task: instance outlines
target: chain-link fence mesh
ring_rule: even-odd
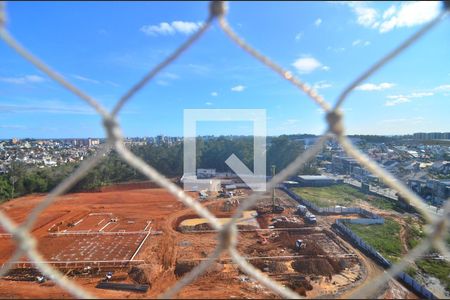
[[[63,181],[47,195],[45,199],[36,206],[22,224],[16,224],[0,210],[0,225],[11,234],[17,246],[16,251],[0,270],[0,276],[6,275],[15,261],[24,255],[46,276],[52,279],[61,287],[77,298],[93,298],[94,296],[64,276],[50,265],[43,263],[44,259],[37,250],[37,242],[30,232],[40,213],[58,197],[66,192],[100,162],[105,153],[114,148],[122,159],[138,171],[164,188],[185,205],[191,208],[200,216],[208,220],[213,229],[217,230],[218,245],[208,258],[201,263],[162,294],[161,298],[173,297],[185,286],[203,274],[208,268],[224,251],[228,251],[233,261],[245,273],[284,298],[302,298],[297,293],[272,280],[249,263],[237,250],[238,231],[236,225],[242,212],[252,206],[262,196],[262,192],[253,192],[238,208],[228,223],[222,225],[215,216],[181,189],[125,147],[120,127],[116,117],[126,102],[166,67],[174,61],[204,35],[216,19],[219,26],[230,39],[238,46],[306,94],[323,109],[326,114],[327,130],[313,145],[300,155],[287,167],[269,181],[266,187],[270,190],[293,174],[320,152],[327,140],[335,137],[346,152],[371,172],[382,179],[388,186],[394,189],[421,213],[427,223],[426,236],[421,243],[388,270],[367,285],[363,285],[353,293],[351,297],[371,297],[374,293],[408,265],[432,247],[438,249],[448,260],[450,252],[444,239],[448,229],[448,216],[450,212],[450,201],[444,205],[442,217],[433,216],[420,198],[392,175],[378,165],[353,145],[346,136],[342,112],[339,108],[354,88],[369,77],[415,42],[446,17],[450,8],[449,1],[444,1],[442,12],[433,20],[424,26],[409,38],[373,65],[346,88],[339,97],[335,105],[331,106],[313,89],[294,76],[293,73],[283,68],[253,48],[233,31],[226,18],[227,4],[221,1],[211,1],[209,15],[199,30],[195,33],[169,56],[155,67],[141,80],[131,88],[119,100],[111,112],[102,107],[96,100],[69,82],[62,76],[36,57],[16,40],[6,28],[7,18],[5,10],[5,2],[0,2],[0,38],[20,55],[55,81],[93,107],[102,118],[104,127],[107,133],[107,141],[92,157],[83,161],[76,171]]]

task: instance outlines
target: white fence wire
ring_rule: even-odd
[[[450,212],[450,201],[445,204],[443,214],[440,218],[430,214],[422,200],[402,183],[355,147],[346,136],[342,112],[339,108],[355,87],[368,78],[418,40],[446,17],[450,8],[449,1],[444,1],[442,12],[433,20],[424,26],[409,38],[373,65],[346,88],[339,97],[334,107],[324,100],[315,90],[304,83],[291,72],[283,68],[253,48],[233,31],[226,18],[227,4],[222,1],[211,1],[208,17],[199,30],[123,95],[110,113],[102,107],[96,100],[69,82],[61,75],[36,57],[13,37],[7,29],[6,2],[0,2],[0,38],[26,60],[58,83],[93,107],[102,118],[104,127],[107,133],[107,142],[90,158],[82,162],[78,169],[55,188],[32,211],[26,221],[18,225],[0,210],[0,225],[11,234],[17,245],[16,251],[0,270],[0,276],[5,275],[17,260],[24,255],[45,275],[55,281],[58,285],[77,298],[94,298],[94,296],[47,264],[36,248],[37,242],[30,232],[40,213],[58,197],[66,192],[100,162],[105,153],[114,148],[123,160],[150,179],[155,181],[200,216],[208,220],[214,230],[218,230],[218,245],[208,258],[163,293],[160,298],[174,297],[185,286],[191,283],[204,273],[208,268],[224,251],[228,251],[233,261],[244,272],[283,298],[302,298],[297,293],[272,280],[250,264],[236,249],[238,233],[235,225],[242,212],[252,206],[262,194],[258,192],[252,193],[241,205],[228,223],[221,225],[216,217],[198,202],[125,147],[120,127],[116,117],[125,103],[166,67],[174,61],[201,38],[216,20],[225,34],[238,46],[306,94],[325,111],[328,128],[312,147],[301,154],[287,167],[275,176],[267,185],[267,189],[272,189],[292,175],[319,152],[328,139],[335,137],[347,153],[374,174],[380,177],[387,185],[396,190],[412,205],[420,212],[427,222],[427,235],[418,246],[411,251],[399,262],[374,280],[368,285],[364,285],[353,293],[352,297],[372,297],[377,290],[405,268],[409,263],[422,255],[431,247],[435,247],[448,259],[450,253],[444,239],[448,229],[448,216]]]

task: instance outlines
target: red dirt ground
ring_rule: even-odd
[[[113,223],[104,228],[104,232],[131,231],[143,231],[149,220],[153,221],[150,226],[154,230],[158,230],[168,215],[185,207],[164,189],[148,189],[130,190],[122,186],[116,190],[111,187],[109,192],[101,192],[68,194],[60,197],[41,214],[37,222],[33,227],[32,233],[39,241],[38,248],[47,260],[98,260],[129,259],[136,250],[146,234],[116,235],[76,235],[50,236],[49,229],[57,223],[59,231],[97,231],[109,222],[111,215],[95,215],[95,213],[110,213],[120,221]],[[1,205],[0,209],[16,222],[22,222],[37,203],[43,199],[44,195],[33,195],[12,200]],[[12,254],[15,248],[14,242],[8,236],[0,236],[0,264],[5,262]],[[9,292],[1,288],[6,283],[1,283],[0,288],[0,297],[7,296]],[[73,227],[67,227],[68,222],[75,223],[82,219],[84,220]],[[152,240],[151,235],[147,241]],[[1,233],[5,233],[2,228]]]
[[[135,251],[138,241],[134,240],[118,241],[119,237],[106,235],[99,238],[83,235],[73,237],[67,235],[55,237],[50,235],[49,228],[58,223],[58,231],[97,230],[106,222],[98,225],[102,218],[88,216],[92,213],[111,213],[119,219],[119,223],[106,227],[104,231],[135,230],[143,230],[148,220],[152,221],[150,227],[154,230],[163,230],[163,235],[151,235],[135,259],[144,259],[152,285],[148,293],[144,294],[96,289],[95,286],[104,275],[94,278],[71,277],[71,279],[98,297],[119,298],[154,297],[172,285],[178,280],[174,275],[175,259],[178,250],[172,239],[175,232],[172,227],[179,212],[187,213],[187,209],[164,189],[141,189],[131,190],[122,185],[118,188],[110,188],[103,192],[67,194],[61,197],[42,213],[32,233],[39,241],[38,247],[46,259],[83,259],[80,255],[83,251],[86,261],[89,255],[97,257],[104,255],[106,259],[110,259],[106,252],[116,247],[114,257],[130,256],[129,248]],[[255,297],[263,295],[275,297],[272,293],[256,293],[252,290],[241,290],[242,285],[237,278],[226,278],[219,273],[205,277],[201,277],[198,282],[185,288],[178,296],[182,298],[205,297],[223,298],[232,297]],[[52,284],[44,285],[33,282],[24,282],[0,280],[0,298],[70,298],[67,292]],[[43,199],[45,195],[33,195],[13,200],[1,205],[0,209],[17,222],[23,221],[34,206]],[[7,237],[0,237],[0,263],[4,262],[12,255],[14,248],[13,241]],[[74,227],[67,226],[68,223],[75,223],[84,219]],[[133,239],[134,234],[121,239]],[[99,239],[106,239],[105,243],[99,243]],[[127,242],[131,247],[123,247]]]
[[[53,204],[42,213],[32,232],[39,242],[39,248],[46,259],[58,258],[62,260],[69,259],[87,259],[90,254],[91,258],[118,259],[132,255],[144,235],[114,236],[68,236],[50,237],[48,229],[55,224],[59,224],[58,231],[99,230],[111,219],[106,215],[102,216],[88,215],[94,213],[110,213],[120,221],[109,225],[103,231],[142,231],[150,219],[152,230],[161,230],[163,235],[150,235],[136,258],[144,260],[147,274],[152,285],[148,292],[144,294],[96,289],[95,286],[101,278],[93,278],[71,277],[71,279],[96,296],[108,298],[154,298],[178,281],[174,273],[177,258],[193,256],[184,246],[178,247],[182,242],[188,242],[208,254],[217,242],[210,233],[204,241],[197,235],[184,235],[175,230],[177,223],[182,216],[193,214],[165,190],[153,187],[152,183],[128,185],[124,184],[106,188],[102,192],[69,194],[58,198]],[[184,288],[177,298],[278,298],[274,294],[253,283],[244,283],[237,280],[238,270],[229,270],[229,272],[214,272],[201,277],[194,283]],[[34,282],[23,282],[0,280],[0,298],[70,298],[67,292],[56,286],[39,284]],[[43,199],[44,195],[33,195],[13,200],[3,204],[0,209],[17,222],[23,221],[34,206]],[[7,260],[13,252],[15,246],[9,237],[0,237],[0,264]],[[208,202],[203,205],[220,206],[223,202]],[[67,223],[75,223],[82,219],[75,227],[68,227]],[[369,270],[367,281],[373,276]],[[218,214],[220,209],[211,209]]]

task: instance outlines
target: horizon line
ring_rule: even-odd
[[[1,141],[8,140],[16,139],[21,140],[52,140],[75,139],[107,139],[107,137],[95,137],[89,136],[91,137],[54,137],[50,138],[36,137],[25,137],[19,138],[15,137],[5,138],[0,138]],[[390,137],[396,137],[407,136],[417,134],[423,134],[440,133],[438,134],[446,133],[450,133],[450,132],[443,132],[434,131],[430,132],[418,132],[403,134],[384,134],[386,135],[380,134],[348,134],[345,136],[367,136]],[[136,138],[148,138],[152,137],[152,138],[160,136],[168,137],[173,138],[184,138],[184,136],[180,136],[159,134],[160,135],[148,136],[124,136],[123,139]],[[222,135],[216,135],[213,134],[209,135],[199,135],[195,137],[251,137],[254,135],[236,135],[232,134],[228,135],[220,134]],[[296,133],[294,134],[289,134],[269,135],[265,136],[268,137],[293,136],[298,135],[308,135],[317,137],[322,136],[322,134],[304,133]]]

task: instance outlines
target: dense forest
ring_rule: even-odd
[[[54,188],[57,184],[70,175],[79,164],[70,163],[50,168],[31,168],[19,162],[15,162],[11,165],[9,173],[0,176],[0,201],[2,201],[31,193],[47,192]],[[197,139],[197,168],[213,168],[219,171],[231,171],[225,163],[226,159],[233,153],[239,157],[252,171],[253,167],[253,137],[218,137],[213,139]],[[101,186],[114,183],[147,179],[123,161],[113,149],[103,160],[72,188],[72,192],[93,190]],[[166,176],[171,177],[183,176],[183,143],[172,145],[164,144],[160,145],[152,144],[140,146],[130,146],[131,151]],[[269,138],[267,148],[267,169],[269,174],[271,165],[275,165],[277,170],[282,170],[300,154],[304,149],[303,143],[287,136]],[[307,174],[317,174],[317,170],[313,166],[309,165],[298,173]]]

